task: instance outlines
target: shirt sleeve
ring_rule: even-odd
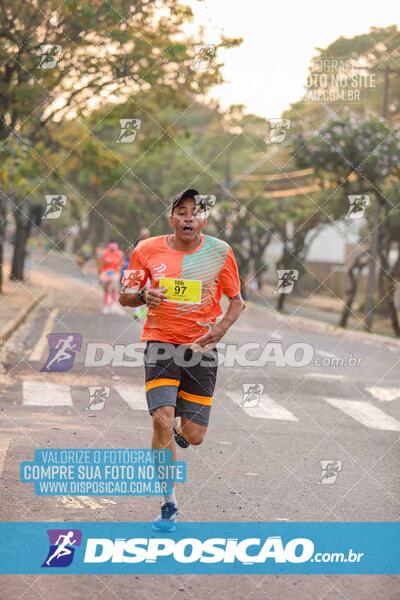
[[[128,273],[128,277],[124,278],[123,284],[127,287],[134,287],[140,290],[144,287],[151,274],[146,264],[146,260],[141,250],[140,245],[137,245],[134,249],[131,255],[129,264],[127,268]],[[131,285],[128,283],[131,282]]]
[[[218,281],[221,287],[222,291],[227,297],[232,298],[240,293],[240,281],[237,263],[231,248],[229,248],[228,254],[226,258],[223,266],[219,274]]]

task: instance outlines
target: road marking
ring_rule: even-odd
[[[138,385],[118,385],[113,387],[118,393],[121,397],[128,405],[132,410],[139,410],[143,411],[148,409],[144,388]]]
[[[321,379],[344,380],[345,376],[341,374],[337,374],[317,373],[306,373],[304,378]]]
[[[395,431],[400,431],[400,422],[380,409],[367,402],[361,401],[347,400],[332,398],[324,398],[328,403],[342,411],[346,414],[365,426],[372,429]]]
[[[43,327],[42,333],[38,341],[34,347],[29,357],[29,361],[35,362],[40,361],[44,350],[47,344],[47,340],[46,335],[50,332],[53,327],[57,315],[59,310],[55,308],[49,314]]]
[[[74,498],[69,496],[60,496],[60,501],[63,506],[67,508],[82,508],[80,503],[78,500],[78,498]]]
[[[23,405],[30,406],[72,406],[72,402],[70,390],[70,386],[34,380],[25,380],[23,383]]]
[[[9,438],[4,440],[0,440],[0,476],[1,478],[2,474],[8,449],[10,442]]]
[[[93,510],[97,510],[102,508],[102,504],[99,503],[99,502],[92,498],[86,496],[82,496],[78,498],[83,505],[83,506],[89,508]]]
[[[62,505],[66,508],[77,508],[81,510],[88,508],[92,510],[98,510],[103,508],[103,503],[106,503],[107,500],[90,498],[89,496],[81,496],[77,497],[71,496],[60,496],[60,500]],[[108,505],[112,501],[107,501]],[[114,501],[113,504],[117,504]]]
[[[376,399],[381,402],[389,402],[400,398],[400,388],[394,388],[372,387],[367,387],[366,390]]]
[[[316,354],[324,357],[333,358],[339,358],[337,355],[330,353],[326,351],[320,350],[316,350]]]
[[[267,341],[271,340],[272,339],[282,340],[283,338],[284,337],[280,334],[276,332],[271,332],[268,336]]]
[[[248,408],[241,406],[242,396],[233,392],[226,392],[232,401],[243,409],[250,417],[275,420],[294,421],[299,421],[291,412],[281,405],[265,394],[262,394],[259,403],[256,407]]]

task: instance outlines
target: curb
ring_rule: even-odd
[[[275,318],[280,321],[287,321],[291,320],[300,325],[303,325],[317,327],[318,331],[330,333],[337,336],[343,336],[349,339],[358,340],[363,342],[367,342],[371,344],[378,343],[382,344],[387,347],[392,347],[395,349],[400,351],[400,340],[379,334],[365,332],[342,328],[342,327],[311,318],[294,315],[290,313],[283,315],[273,309]],[[263,308],[263,307],[255,303],[251,303],[256,307]],[[246,301],[250,304],[252,301]]]
[[[42,301],[46,294],[42,292],[39,297],[35,299],[26,307],[21,309],[16,317],[10,324],[3,328],[0,332],[0,346],[3,346],[5,343],[18,328],[25,320],[31,310],[38,304]]]

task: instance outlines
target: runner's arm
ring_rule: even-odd
[[[122,306],[137,307],[143,304],[139,299],[138,296],[139,291],[143,289],[147,281],[150,276],[150,272],[146,265],[146,261],[140,250],[140,244],[134,248],[134,249],[131,255],[128,270],[142,271],[143,275],[140,279],[140,289],[136,292],[126,292],[122,289],[119,296],[119,301]]]
[[[240,293],[229,299],[229,305],[227,310],[223,318],[215,325],[223,331],[224,335],[228,330],[239,317],[241,313],[245,307],[245,303]]]

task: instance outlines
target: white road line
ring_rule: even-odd
[[[344,380],[345,376],[341,374],[337,374],[317,373],[306,373],[304,377],[306,378],[315,379],[325,379],[340,380]]]
[[[28,406],[72,406],[72,402],[70,390],[70,386],[34,380],[25,380],[23,383],[23,405]]]
[[[84,496],[75,497],[73,496],[61,496],[60,499],[61,504],[66,508],[71,509],[77,509],[82,510],[86,508],[90,508],[92,510],[98,510],[102,508],[104,500],[102,499],[95,499],[90,497]]]
[[[134,410],[148,411],[148,407],[145,395],[144,387],[137,385],[131,385],[122,385],[114,386],[114,388],[131,409]]]
[[[102,508],[102,504],[101,504],[96,500],[90,497],[86,496],[82,496],[78,498],[83,505],[83,506],[89,508],[93,510],[97,510]]]
[[[367,402],[330,398],[324,398],[328,403],[342,411],[346,414],[365,426],[372,429],[394,431],[400,431],[400,422],[380,409]]]
[[[268,334],[267,340],[283,340],[283,336],[275,331]]]
[[[1,478],[7,453],[10,442],[10,440],[8,439],[3,439],[1,440],[0,441],[0,476]]]
[[[339,358],[337,355],[330,353],[326,351],[316,349],[316,354],[324,357],[333,358]]]
[[[376,399],[381,402],[389,402],[400,398],[400,388],[394,388],[372,387],[367,387],[366,390]]]
[[[42,333],[38,341],[34,347],[29,357],[29,361],[35,362],[40,360],[42,356],[44,350],[47,344],[47,340],[46,336],[51,330],[54,324],[57,315],[59,311],[58,309],[52,309],[47,318],[43,328]]]
[[[241,407],[250,417],[275,420],[294,421],[299,421],[291,412],[281,405],[265,394],[262,394],[258,406],[250,408]],[[242,398],[239,394],[227,391],[226,393],[235,404],[240,405]]]

